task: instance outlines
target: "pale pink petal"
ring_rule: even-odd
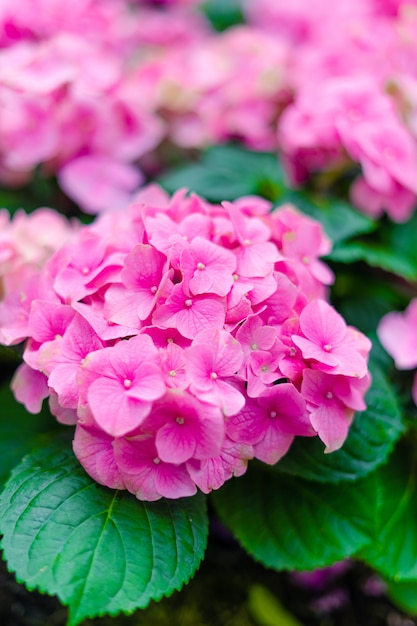
[[[155,441],[158,454],[162,461],[178,464],[182,463],[194,456],[196,445],[196,434],[190,426],[184,428],[184,423],[181,427],[178,423],[170,422],[158,430]]]
[[[394,358],[396,367],[400,369],[411,369],[417,366],[417,334],[416,330],[417,312],[417,298],[411,302],[406,311],[402,313],[396,312],[391,312],[383,317],[378,327],[378,336],[385,350]]]
[[[33,369],[23,362],[17,369],[13,377],[11,384],[11,388],[17,400],[24,405],[26,409],[29,413],[36,414],[41,411],[43,400],[49,396],[49,390],[47,378],[43,373]]]
[[[51,414],[55,416],[58,422],[67,425],[75,425],[78,421],[78,417],[77,410],[73,409],[67,408],[62,407],[59,403],[57,394],[52,390],[51,390],[49,398],[49,409]]]
[[[58,174],[59,183],[63,190],[88,213],[97,213],[111,209],[121,209],[128,206],[132,192],[138,187],[142,180],[142,176],[138,169],[129,164],[122,162],[110,157],[98,155],[86,155],[74,159],[61,168]]]
[[[60,405],[64,408],[68,408],[77,409],[79,398],[79,389],[77,381],[77,374],[79,367],[73,363],[63,363],[53,368],[48,378],[48,384],[58,396]]]
[[[147,401],[143,401],[130,397],[121,383],[115,380],[108,378],[98,378],[89,386],[87,398],[97,424],[107,433],[115,437],[120,437],[132,431],[138,427],[150,413],[152,405]]]
[[[233,274],[236,268],[236,258],[231,252],[201,237],[197,237],[182,251],[180,261],[183,274],[191,292],[196,295],[211,293],[221,296],[226,296],[230,290],[233,284]]]
[[[185,466],[185,465],[176,466],[174,465],[161,463],[156,473],[155,480],[155,486],[159,493],[164,497],[174,499],[196,495],[197,489],[195,483],[191,478]]]
[[[346,332],[346,325],[341,315],[336,312],[328,303],[322,300],[314,300],[305,307],[300,315],[300,327],[304,335],[311,341],[315,343],[322,348],[326,345],[333,345],[338,343],[343,339]]]
[[[187,463],[187,468],[189,475],[203,493],[207,494],[214,490],[219,489],[224,483],[226,479],[225,474],[224,465],[221,457],[219,456],[206,460],[200,461],[193,459]]]
[[[269,428],[262,440],[258,443],[254,444],[254,457],[270,465],[277,463],[288,451],[295,436],[285,434],[278,430],[273,428]]]
[[[73,449],[75,455],[88,474],[96,481],[101,484],[113,489],[125,489],[126,487],[114,458],[113,437],[96,427],[85,427],[78,424],[75,431],[73,443]]]
[[[347,436],[349,428],[353,418],[353,411],[347,407],[335,398],[320,406],[312,408],[310,412],[310,417],[312,425],[317,432],[320,438],[326,446],[325,452],[328,453],[338,450],[343,444]]]

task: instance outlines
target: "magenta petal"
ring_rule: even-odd
[[[174,465],[161,463],[158,467],[155,479],[155,486],[158,491],[163,497],[175,499],[183,497],[188,497],[194,495],[197,491],[196,486],[186,469],[185,465],[176,466]]]
[[[76,376],[79,366],[75,363],[65,363],[56,366],[52,371],[48,379],[48,384],[58,395],[61,406],[68,408],[76,409],[78,404],[79,396],[79,387],[76,380]]]
[[[326,301],[317,299],[309,303],[303,310],[300,315],[300,327],[304,335],[313,342],[321,347],[326,344],[333,345],[338,343],[344,338],[346,331],[346,325],[341,315],[336,312]]]
[[[163,273],[166,269],[167,257],[152,246],[147,244],[137,244],[127,256],[125,260],[125,267],[121,275],[122,281],[127,288],[134,290],[143,290],[148,289],[149,291],[154,287],[158,287]]]
[[[222,380],[216,380],[214,382],[212,390],[200,393],[200,398],[204,401],[214,403],[220,406],[222,411],[225,416],[231,416],[239,412],[243,407],[245,403],[245,398],[243,395],[234,385]]]
[[[227,421],[227,434],[233,441],[248,444],[254,444],[258,442],[264,437],[268,424],[268,410],[258,404],[255,399],[248,398],[245,405],[239,413],[230,417]]]
[[[145,401],[152,401],[161,397],[165,391],[165,385],[160,366],[151,362],[136,369],[135,378],[131,387],[127,392],[130,397]]]
[[[43,400],[49,396],[49,389],[46,376],[39,371],[33,369],[23,362],[17,369],[12,380],[11,387],[16,399],[23,404],[29,413],[35,414],[41,411]]]
[[[179,312],[176,318],[177,328],[184,337],[192,339],[201,331],[209,329],[221,329],[224,324],[226,312],[224,304],[217,299],[203,298],[200,299],[194,298],[191,305]]]
[[[318,406],[313,408],[310,414],[311,423],[317,432],[320,438],[326,446],[325,453],[334,452],[342,446],[348,434],[349,427],[352,421],[353,415],[353,411],[348,408],[336,399],[332,399]]]
[[[75,431],[73,446],[74,452],[80,463],[91,477],[99,483],[113,489],[125,489],[125,485],[114,458],[113,442],[113,438],[101,430],[96,428],[86,428],[78,424]]]
[[[192,479],[201,490],[202,492],[207,494],[221,487],[224,483],[226,479],[222,458],[220,456],[202,461],[192,460],[187,463],[187,469]]]
[[[139,500],[154,501],[158,500],[162,497],[155,486],[155,480],[157,463],[154,461],[159,461],[157,457],[157,452],[152,437],[138,437],[130,439],[121,438],[114,441],[114,449],[115,459],[127,489],[136,496]]]
[[[138,427],[151,411],[152,404],[129,397],[127,392],[119,382],[108,378],[97,378],[90,386],[88,390],[88,400],[93,414],[96,421],[105,432],[115,437],[123,436]]]
[[[155,441],[158,454],[161,460],[170,463],[179,464],[184,462],[191,458],[194,454],[196,443],[196,439],[195,432],[185,424],[180,425],[175,422],[171,422],[166,424],[158,430]]]
[[[294,335],[293,334],[292,339],[295,345],[301,350],[302,354],[305,359],[312,359],[330,367],[336,367],[340,360],[335,356],[334,352],[329,352],[323,349],[322,344],[318,345],[310,340],[300,336]]]
[[[277,463],[288,451],[295,436],[284,434],[271,425],[268,429],[263,439],[254,445],[254,457],[270,465]]]
[[[118,284],[112,284],[105,294],[105,301],[104,314],[107,320],[119,325],[139,329],[141,324],[138,313],[138,307],[143,295],[135,291],[129,291],[124,285]],[[148,298],[151,303],[148,307],[149,313],[152,308],[153,298]]]

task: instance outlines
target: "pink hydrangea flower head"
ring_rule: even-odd
[[[26,340],[23,356],[25,363],[17,370],[13,385],[17,397],[30,411],[39,412],[43,399],[49,397],[50,410],[62,424],[75,425],[74,451],[87,472],[102,485],[130,491],[140,499],[179,498],[219,488],[227,479],[244,474],[250,457],[275,464],[288,450],[295,436],[320,436],[329,451],[339,448],[346,436],[354,411],[365,409],[364,397],[370,381],[366,364],[371,342],[346,322],[324,299],[329,276],[317,257],[330,251],[330,243],[313,219],[303,218],[287,206],[269,214],[270,204],[253,196],[217,205],[180,190],[172,198],[154,186],[141,191],[127,211],[104,213],[90,226],[76,227],[60,247],[50,249],[36,267],[30,264],[0,303],[0,341],[9,344]],[[0,259],[9,264],[15,252],[13,237],[6,236]]]

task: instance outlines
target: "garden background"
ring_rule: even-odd
[[[417,337],[417,213],[417,3],[413,0],[295,0],[197,1],[79,0],[0,0],[0,211],[1,477],[0,526],[6,564],[1,571],[0,618],[6,626],[91,623],[202,626],[279,626],[349,624],[407,626],[417,623],[417,548],[415,456]],[[113,390],[117,360],[155,376],[135,399],[110,401],[97,372],[104,370]],[[217,340],[220,383],[202,381],[200,355]],[[170,430],[169,411],[186,405],[194,429],[186,442]],[[204,283],[187,269],[204,247],[206,271],[212,262],[220,279]],[[280,396],[283,408],[276,431],[260,423],[262,410]],[[181,289],[183,311],[207,297],[202,315],[190,321],[173,304]],[[163,358],[161,336],[174,329],[182,336]],[[195,413],[202,403],[211,419],[209,428]],[[137,381],[124,374],[120,385],[128,391]],[[144,471],[144,441],[153,447]],[[149,356],[146,368],[131,346]],[[74,356],[77,339],[85,352]]]

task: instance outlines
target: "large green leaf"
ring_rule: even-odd
[[[45,404],[41,413],[37,415],[29,414],[24,407],[16,401],[9,387],[9,380],[0,387],[0,404],[1,408],[0,427],[0,489],[2,488],[11,471],[32,448],[39,435],[49,430],[59,428],[55,418],[51,416]]]
[[[391,457],[390,462],[368,477],[368,481],[371,503],[373,499],[374,510],[370,530],[371,541],[359,555],[370,565],[395,582],[417,580],[417,479],[415,463],[412,456],[406,448],[400,447],[397,453]]]
[[[364,476],[386,461],[396,442],[405,429],[399,405],[394,391],[380,368],[372,366],[372,385],[366,396],[367,410],[356,415],[345,444],[340,450],[330,454],[323,454],[324,445],[316,438],[296,438],[289,452],[277,465],[277,469],[310,479],[324,482],[335,483],[342,481],[352,481]]]
[[[326,566],[351,555],[368,543],[369,539],[366,530],[371,523],[369,519],[368,491],[355,482],[355,489],[350,484],[343,488],[326,484],[319,484],[282,474],[272,472],[266,467],[253,464],[244,477],[232,480],[212,495],[217,510],[223,523],[228,526],[246,550],[257,560],[270,567],[280,570],[309,570]]]
[[[233,481],[214,495],[214,501],[222,520],[233,532],[249,553],[266,565],[278,569],[313,569],[355,554],[394,582],[417,582],[417,481],[415,459],[407,446],[403,442],[390,458],[389,462],[362,479],[341,486],[319,483],[272,472],[265,467],[254,467],[241,479]]]
[[[132,611],[181,587],[193,574],[199,565],[204,553],[208,529],[205,499],[201,496],[173,501],[163,500],[153,503],[140,502],[125,492],[112,491],[97,484],[87,476],[73,455],[69,445],[56,441],[47,448],[38,450],[25,458],[12,474],[0,499],[0,530],[3,534],[2,546],[10,569],[16,572],[17,579],[31,589],[37,588],[44,592],[57,595],[64,604],[69,605],[69,626],[74,626],[86,617]]]

